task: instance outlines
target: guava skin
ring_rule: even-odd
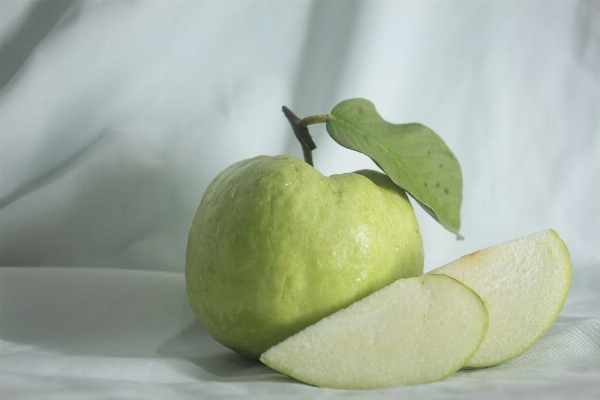
[[[306,162],[290,156],[259,156],[235,163],[217,175],[207,188],[193,221],[188,240],[185,273],[187,292],[192,309],[207,331],[220,343],[245,356],[257,359],[267,349],[306,327],[397,280],[423,274],[424,256],[421,234],[414,211],[404,191],[398,187],[384,174],[374,171],[363,171],[326,177]]]

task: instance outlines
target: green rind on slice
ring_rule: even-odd
[[[268,350],[261,357],[261,361],[272,368],[303,382],[317,386],[344,389],[372,389],[403,385],[413,385],[441,380],[451,375],[463,366],[476,351],[487,330],[488,320],[487,310],[481,299],[474,291],[452,278],[442,275],[425,275],[418,277],[398,280],[390,285],[312,325]]]

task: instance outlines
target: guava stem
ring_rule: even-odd
[[[321,114],[317,115],[306,117],[299,121],[299,125],[305,127],[309,125],[320,123],[326,123],[329,119],[330,118],[329,114]]]
[[[303,154],[305,162],[312,166],[313,166],[312,152],[316,147],[316,146],[309,133],[308,129],[306,125],[301,125],[301,120],[290,110],[286,106],[282,106],[282,110],[289,122],[297,139],[302,146]]]
[[[309,165],[314,167],[312,155],[312,151],[305,146],[305,145],[301,143],[301,146],[303,151],[304,161],[309,164]]]

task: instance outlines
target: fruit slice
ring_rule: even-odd
[[[489,312],[489,329],[478,351],[468,363],[467,367],[484,367],[499,364],[522,354],[528,349],[545,333],[555,320],[562,309],[570,288],[572,273],[571,259],[565,244],[554,230],[546,230],[472,253],[430,272],[436,274],[445,274],[455,278],[471,288],[481,296]]]
[[[346,389],[369,389],[425,383],[440,380],[454,373],[474,354],[486,332],[488,321],[487,311],[479,296],[469,288],[452,278],[442,275],[424,275],[420,277],[401,279],[304,329],[263,353],[261,361],[272,368],[306,383],[323,387]]]

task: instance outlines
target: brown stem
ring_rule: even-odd
[[[312,150],[316,149],[316,146],[310,135],[307,127],[300,124],[301,119],[296,116],[290,109],[283,105],[282,110],[289,122],[297,139],[300,143],[302,147],[305,162],[312,166],[313,166],[312,154]]]

